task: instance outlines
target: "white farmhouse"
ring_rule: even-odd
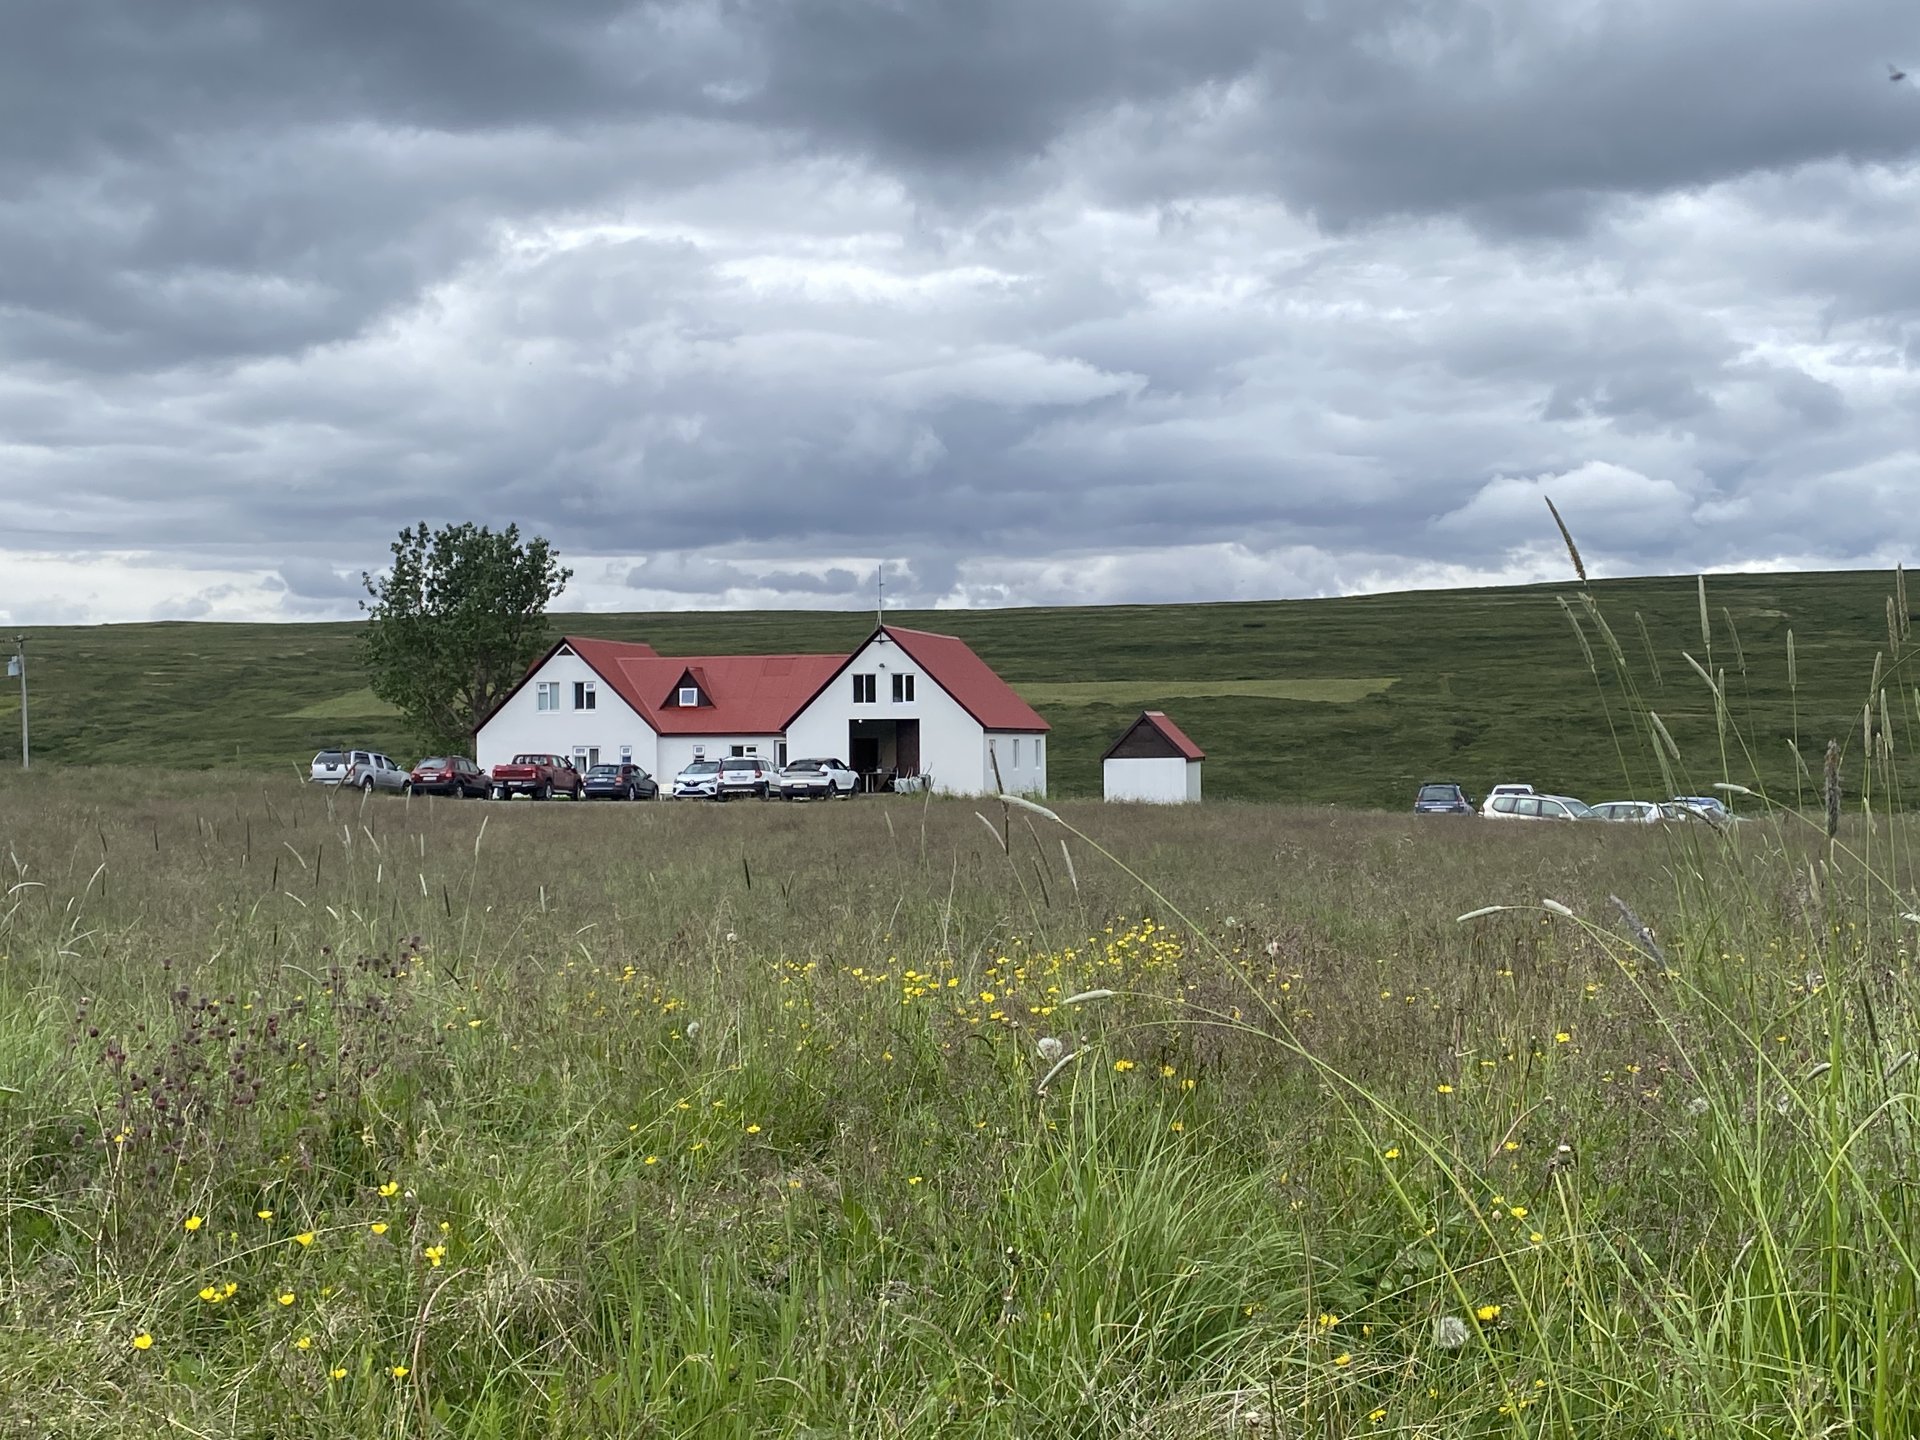
[[[693,760],[755,754],[783,764],[785,721],[846,657],[835,655],[661,657],[648,645],[569,636],[559,641],[481,725],[476,737],[476,761],[485,769],[525,751],[572,756],[577,769],[601,762],[632,762],[667,780]]]
[[[476,761],[487,770],[521,752],[569,755],[580,770],[601,762],[632,762],[665,781],[694,760],[757,754],[778,764],[806,756],[841,758],[873,783],[921,776],[936,791],[971,794],[1007,791],[1045,795],[1047,723],[959,638],[882,625],[852,656],[823,654],[667,657],[645,644],[570,636],[558,641],[482,724],[476,735]]]
[[[957,794],[1008,792],[1045,796],[1047,723],[966,644],[958,638],[883,624],[794,715],[785,731],[790,755],[844,758],[858,773],[922,778],[933,791]]]
[[[1200,802],[1203,753],[1162,711],[1146,711],[1116,740],[1103,757],[1104,794],[1107,801],[1139,801],[1157,803]]]

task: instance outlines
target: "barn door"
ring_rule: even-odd
[[[920,750],[920,723],[917,718],[897,721],[896,749],[898,773],[903,776],[916,776],[920,774],[921,759]]]

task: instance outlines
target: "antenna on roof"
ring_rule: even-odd
[[[876,628],[884,627],[884,570],[886,561],[882,560],[876,565]]]

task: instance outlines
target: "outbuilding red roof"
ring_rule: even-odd
[[[1110,758],[1144,726],[1149,727],[1188,761],[1203,761],[1206,754],[1163,712],[1147,710],[1114,742],[1102,759]]]

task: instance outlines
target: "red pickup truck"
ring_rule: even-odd
[[[551,799],[557,791],[577,800],[581,798],[583,781],[567,757],[542,753],[523,753],[493,768],[490,778],[492,796],[496,799],[510,799],[516,794],[527,794],[537,801]]]

